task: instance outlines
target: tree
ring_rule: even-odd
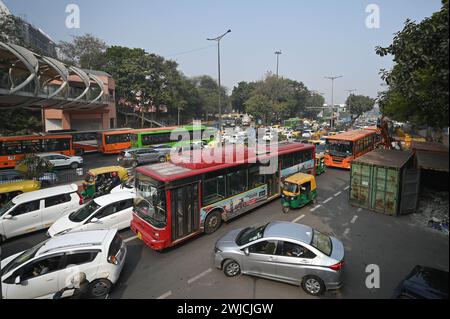
[[[371,110],[372,110],[375,104],[375,100],[367,96],[351,94],[347,99],[346,104],[348,107],[349,105],[349,111],[352,116],[352,118],[353,122],[357,120],[362,114]]]
[[[0,120],[0,135],[28,135],[42,131],[41,111],[33,112],[32,111],[20,108],[8,109],[2,109],[0,106],[0,118],[9,120]]]
[[[58,46],[64,58],[63,59],[66,63],[78,66],[79,67],[87,69],[101,69],[105,63],[105,53],[107,46],[104,41],[90,34],[86,34],[81,36],[74,36],[72,42],[61,41]]]
[[[53,165],[48,159],[38,156],[34,154],[29,154],[22,160],[18,163],[17,168],[20,171],[24,173],[27,179],[32,179],[37,180],[42,177],[45,173],[49,172],[53,169]]]
[[[211,77],[206,75],[195,77],[191,80],[197,89],[200,97],[201,103],[201,109],[207,121],[210,116],[215,116],[219,110],[218,105],[219,91],[217,81]],[[226,112],[229,104],[229,98],[226,92],[226,88],[222,86],[220,90],[221,98],[221,104],[222,114]]]
[[[25,46],[25,45],[21,29],[21,21],[16,17],[12,15],[4,13],[0,13],[0,42],[7,43],[13,43],[21,46]]]
[[[449,88],[449,66],[448,62],[449,46],[449,35],[448,0],[443,0],[441,10],[419,23],[407,20],[402,31],[396,34],[391,45],[387,47],[376,47],[376,53],[380,56],[393,55],[395,64],[391,71],[381,70],[381,77],[389,86],[387,91],[379,94],[379,103],[381,112],[394,120],[403,121],[409,121],[417,125],[424,125],[442,128],[448,126]]]
[[[255,94],[250,97],[245,104],[245,109],[247,113],[253,115],[257,119],[261,119],[264,124],[269,123],[273,117],[273,113],[274,105],[272,101],[268,97],[259,94]]]
[[[314,119],[317,119],[317,115],[321,112],[324,104],[325,104],[325,100],[323,96],[319,94],[314,92],[310,92],[306,102],[306,107],[303,113],[303,117]]]
[[[245,103],[251,96],[255,88],[256,84],[255,82],[248,82],[242,81],[238,83],[238,85],[234,87],[230,98],[231,102],[232,109],[235,111],[240,113],[245,112]]]

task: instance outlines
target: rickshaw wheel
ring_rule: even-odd
[[[288,214],[290,211],[290,207],[288,206],[283,206],[282,209],[284,214]]]

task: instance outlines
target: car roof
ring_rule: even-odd
[[[40,248],[36,254],[36,256],[40,256],[47,253],[70,249],[79,248],[88,248],[101,247],[105,239],[113,232],[117,232],[117,229],[104,229],[100,230],[92,230],[88,231],[72,232],[67,234],[56,236],[50,239]]]
[[[37,156],[42,157],[48,156],[61,155],[65,156],[64,154],[56,153],[42,153],[40,154],[36,154]]]
[[[135,195],[127,191],[122,191],[124,192],[119,192],[111,194],[104,195],[96,198],[94,200],[97,204],[101,206],[105,206],[113,202],[115,202],[128,199],[132,199],[136,196]]]
[[[264,231],[264,237],[277,237],[295,240],[308,244],[310,244],[312,239],[312,233],[313,229],[308,226],[300,224],[288,222],[275,221],[268,224]]]
[[[19,195],[14,198],[13,201],[16,204],[27,202],[34,200],[45,198],[67,193],[72,193],[78,191],[78,186],[75,184],[70,184],[48,188],[25,193]]]

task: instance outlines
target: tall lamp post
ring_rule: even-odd
[[[358,90],[354,89],[349,89],[351,90],[347,90],[345,91],[349,93],[348,103],[347,107],[348,107],[350,113],[351,101],[351,95]],[[353,127],[353,115],[351,115],[351,124]]]
[[[329,79],[332,81],[331,102],[331,121],[330,126],[331,132],[333,129],[334,111],[334,80],[339,79],[337,78],[341,78],[344,76],[327,76],[324,78]]]
[[[219,99],[218,97],[219,105],[219,127],[220,133],[222,130],[222,121],[221,102],[221,77],[220,58],[220,40],[226,35],[231,32],[230,28],[228,31],[221,35],[215,38],[207,38],[208,41],[217,41],[218,47],[218,91]]]
[[[283,53],[280,51],[281,50],[277,51],[273,54],[275,54],[277,58],[276,73],[277,79],[279,75],[279,56]]]

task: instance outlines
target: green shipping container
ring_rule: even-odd
[[[351,179],[350,183],[351,187],[350,194],[350,204],[372,210],[389,215],[398,215],[401,208],[402,190],[403,177],[407,169],[412,166],[413,153],[409,151],[400,151],[377,149],[362,156],[352,162],[351,169]]]

